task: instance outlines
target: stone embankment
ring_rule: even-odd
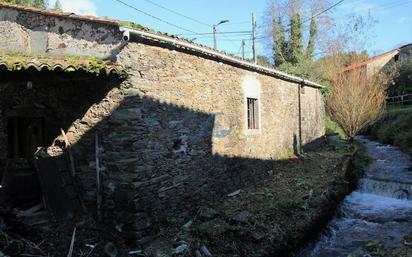
[[[167,235],[175,234],[175,240],[172,245],[167,243],[162,238],[156,241],[145,250],[156,256],[171,256],[173,252],[169,251],[173,246],[176,252],[183,249],[193,256],[208,256],[205,249],[215,256],[291,256],[294,250],[316,237],[332,217],[343,198],[353,190],[362,173],[362,168],[368,160],[363,151],[356,151],[354,145],[341,145],[337,147],[325,147],[319,150],[305,154],[297,159],[293,159],[275,162],[272,170],[268,170],[266,179],[261,183],[240,189],[227,196],[223,201],[212,203],[199,209],[198,213],[181,228],[164,228],[163,233]]]
[[[16,256],[16,254],[37,254],[55,256],[60,256],[68,251],[74,227],[77,227],[73,256],[78,256],[87,252],[89,257],[98,256],[255,256],[290,256],[293,251],[317,236],[332,217],[339,203],[353,188],[362,173],[361,168],[365,163],[365,157],[362,150],[355,155],[353,146],[347,145],[336,146],[326,146],[316,151],[306,153],[297,158],[273,162],[272,169],[268,169],[263,180],[250,186],[239,188],[220,201],[211,202],[207,205],[203,205],[194,216],[184,224],[160,224],[160,231],[155,240],[143,246],[137,245],[125,245],[119,233],[110,233],[91,219],[83,220],[69,224],[50,224],[46,226],[31,228],[23,227],[17,223],[2,208],[4,235],[0,240],[0,247],[6,256]]]

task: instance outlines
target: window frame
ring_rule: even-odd
[[[242,91],[241,107],[242,119],[242,128],[243,134],[247,137],[251,136],[252,137],[258,136],[262,134],[264,126],[264,121],[263,116],[264,109],[263,105],[264,101],[262,89],[262,85],[258,78],[257,74],[248,74],[243,77],[241,85]],[[257,110],[255,116],[256,125],[256,129],[249,129],[248,124],[248,98],[252,98],[258,100],[255,102]]]
[[[259,99],[255,97],[246,97],[246,101],[247,119],[247,129],[250,130],[255,131],[260,129],[260,121],[259,116],[260,112],[259,107]]]

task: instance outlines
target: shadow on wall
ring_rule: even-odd
[[[34,88],[29,91],[23,86],[9,86],[2,91],[2,97],[13,93],[18,100],[29,104],[31,100],[48,110],[47,124],[51,137],[57,137],[60,127],[68,131],[68,136],[77,140],[72,148],[76,159],[77,176],[79,177],[89,211],[94,212],[96,199],[95,144],[95,135],[99,134],[102,150],[102,172],[101,176],[103,201],[102,206],[102,220],[108,223],[112,228],[119,227],[127,241],[134,242],[158,230],[160,226],[181,225],[195,215],[200,206],[210,204],[219,200],[227,194],[245,186],[259,183],[277,163],[271,160],[264,160],[221,156],[212,153],[212,135],[225,135],[217,130],[213,114],[200,112],[166,103],[142,96],[144,92],[134,88],[128,88],[128,83],[95,79],[82,82],[52,83],[34,83]],[[6,102],[1,102],[2,109],[16,104],[11,96]],[[297,138],[293,140],[296,149]]]
[[[81,118],[94,103],[99,102],[103,99],[109,90],[120,83],[117,79],[100,76],[100,77],[85,74],[81,72],[74,72],[69,74],[62,72],[36,72],[29,70],[30,71],[10,72],[0,71],[0,108],[1,112],[0,123],[2,132],[7,135],[7,139],[3,146],[7,145],[8,150],[1,153],[7,153],[9,158],[30,157],[22,153],[26,149],[21,149],[23,145],[27,145],[31,139],[23,134],[30,134],[29,127],[33,125],[33,121],[37,119],[36,129],[38,145],[50,145],[57,136],[60,135],[60,127],[66,131],[76,119]],[[34,152],[30,152],[31,157]]]
[[[137,95],[126,96],[118,107],[108,116],[83,135],[73,148],[77,156],[87,157],[86,161],[94,160],[94,146],[95,134],[98,133],[102,143],[102,162],[104,166],[103,182],[103,213],[107,214],[107,219],[117,223],[116,225],[131,229],[143,235],[152,229],[166,223],[182,224],[196,212],[199,206],[217,201],[224,195],[238,189],[243,186],[258,182],[265,172],[272,169],[272,161],[241,158],[230,158],[212,154],[212,133],[217,133],[213,114],[199,112],[173,105],[163,103]],[[79,173],[84,185],[91,186],[89,193],[94,192],[95,182],[95,172],[90,169]],[[92,193],[89,201],[93,206],[96,196]]]
[[[94,160],[94,146],[95,134],[98,133],[102,143],[102,162],[104,166],[103,183],[103,220],[113,222],[113,227],[119,227],[128,230],[129,240],[135,240],[157,231],[160,226],[176,225],[181,226],[196,214],[200,206],[210,204],[220,200],[227,194],[246,186],[259,183],[276,165],[276,161],[237,157],[230,157],[213,154],[212,138],[217,135],[224,136],[227,131],[221,131],[215,120],[215,114],[201,112],[143,97],[144,93],[134,88],[127,88],[127,84],[123,84],[121,89],[110,95],[115,99],[122,99],[117,108],[80,138],[74,148],[76,155],[90,161]],[[91,185],[89,204],[93,205],[96,197],[94,193],[95,173],[93,169],[79,173],[84,185]]]

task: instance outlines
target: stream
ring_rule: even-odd
[[[398,247],[404,243],[403,237],[412,232],[412,161],[410,157],[395,147],[381,144],[363,137],[356,138],[365,145],[371,158],[371,162],[367,169],[364,177],[359,181],[357,189],[345,198],[337,214],[322,234],[319,240],[301,251],[297,256],[302,257],[346,257],[351,254],[355,256],[369,256],[363,249],[365,245],[375,240],[381,240],[386,248]]]

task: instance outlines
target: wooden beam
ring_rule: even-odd
[[[76,172],[75,171],[74,159],[72,153],[71,149],[71,145],[66,135],[66,134],[62,128],[60,129],[63,137],[65,143],[65,147],[68,152],[70,163],[70,169],[72,177],[75,177]]]

